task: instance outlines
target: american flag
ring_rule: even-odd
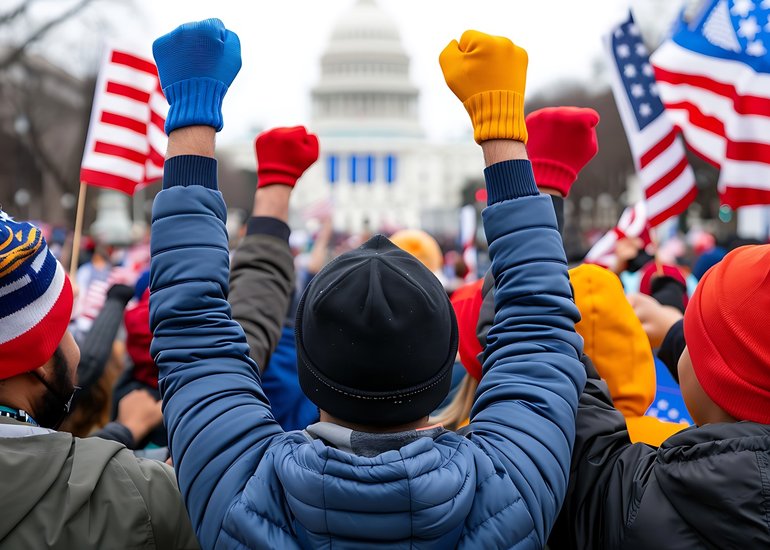
[[[615,27],[604,40],[610,60],[610,69],[613,91],[647,202],[647,213],[650,225],[654,227],[669,218],[683,212],[696,196],[697,191],[694,174],[686,158],[685,150],[678,136],[678,131],[664,114],[664,107],[659,97],[653,69],[650,63],[647,49],[643,43],[639,29],[630,13],[628,20]]]
[[[640,201],[634,205],[626,208],[622,214],[616,227],[612,229],[600,238],[589,251],[584,259],[585,263],[597,264],[615,270],[618,259],[616,253],[616,248],[618,241],[625,238],[641,240],[644,249],[652,242],[651,228],[648,217],[646,201]]]
[[[122,49],[109,49],[106,54],[98,77],[86,147],[81,167],[81,181],[96,186],[115,189],[132,195],[137,188],[161,178],[167,141],[164,126],[168,105],[161,89],[156,67],[152,61],[141,55]]]
[[[770,203],[770,53],[770,0],[709,0],[698,16],[688,23],[682,17],[670,39],[661,46],[652,57],[661,97],[674,123],[681,127],[688,145],[693,151],[720,168],[719,191],[723,203],[735,208],[746,205]]]

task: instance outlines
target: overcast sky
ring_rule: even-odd
[[[619,0],[377,0],[379,5],[398,24],[404,46],[411,57],[411,79],[421,90],[420,102],[421,120],[429,138],[439,140],[457,138],[470,128],[465,111],[445,85],[437,60],[439,53],[448,42],[470,28],[509,37],[529,52],[528,93],[540,91],[566,79],[590,80],[594,74],[596,60],[601,57],[601,38],[610,26],[624,17],[631,3],[642,26],[655,20],[658,27],[668,25],[681,2],[673,0],[635,0],[631,2]],[[310,123],[309,90],[319,77],[319,60],[335,23],[357,0],[134,0],[134,9],[124,9],[116,2],[99,7],[99,17],[108,17],[114,29],[111,33],[149,48],[153,38],[186,21],[217,17],[240,36],[242,46],[243,66],[225,101],[225,128],[220,137],[224,141],[249,139],[253,128]]]

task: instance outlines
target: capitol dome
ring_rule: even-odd
[[[335,24],[327,47],[321,58],[321,79],[312,91],[313,127],[320,135],[347,137],[359,136],[376,137],[422,137],[423,133],[419,124],[417,108],[418,90],[409,80],[409,58],[401,43],[400,34],[394,21],[372,0],[359,0]]]

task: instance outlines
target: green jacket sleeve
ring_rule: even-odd
[[[288,243],[289,229],[285,223],[274,218],[254,217],[249,222],[246,236],[238,247],[231,262],[229,301],[233,319],[239,323],[245,332],[250,351],[250,356],[263,372],[278,342],[287,312],[295,279],[293,259]]]

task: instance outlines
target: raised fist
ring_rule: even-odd
[[[304,126],[284,128],[274,128],[259,135],[255,141],[255,146],[257,161],[258,187],[264,187],[270,185],[283,185],[294,187],[297,181],[308,168],[319,158],[319,144],[318,139],[314,134],[308,133]]]
[[[474,138],[478,143],[493,139],[511,139],[527,142],[527,131],[524,118],[524,97],[528,59],[527,53],[507,38],[489,35],[472,30],[463,33],[459,43],[454,39],[440,54],[439,60],[447,85],[463,103],[471,118],[474,129]]]
[[[221,108],[222,100],[241,67],[240,43],[237,35],[226,29],[220,19],[208,19],[203,21],[183,24],[171,32],[157,39],[153,44],[153,53],[157,66],[162,88],[170,106],[165,128],[167,133],[181,127],[196,125],[213,126],[218,132],[223,126]]]
[[[525,118],[529,134],[527,151],[530,158],[538,187],[557,190],[563,198],[567,196],[581,169],[599,152],[595,128],[599,121],[599,114],[591,108],[565,107],[549,107],[534,112]]]

